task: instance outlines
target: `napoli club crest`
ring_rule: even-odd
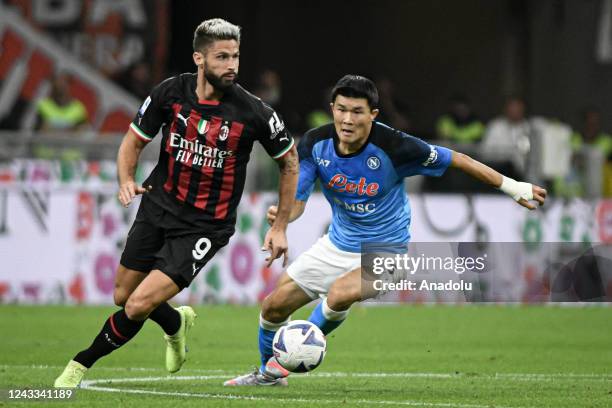
[[[375,156],[372,156],[367,159],[367,165],[370,169],[375,170],[379,168],[380,166],[380,160],[379,158]]]

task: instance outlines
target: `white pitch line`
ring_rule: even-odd
[[[222,379],[227,379],[228,375],[215,375],[193,376],[169,376],[147,377],[139,377],[117,378],[98,379],[88,380],[84,380],[81,385],[82,388],[88,388],[97,384],[103,383],[107,384],[118,383],[143,382],[152,381],[180,381],[199,380]]]
[[[209,373],[213,375],[185,376],[162,376],[95,379],[83,381],[81,388],[92,391],[148,395],[152,395],[214,399],[264,401],[271,401],[285,403],[311,403],[332,404],[347,403],[366,406],[385,405],[442,408],[489,408],[490,405],[416,401],[408,400],[399,401],[371,400],[362,399],[356,400],[302,399],[298,398],[270,398],[258,396],[227,394],[171,392],[124,388],[103,387],[97,384],[116,384],[161,381],[195,381],[225,379],[232,375],[235,371],[196,369],[186,369],[182,372],[198,372]],[[569,378],[574,379],[587,379],[612,380],[612,374],[582,373],[551,373],[547,374],[531,373],[505,373],[483,374],[457,373],[422,373],[417,372],[393,373],[341,372],[316,372],[307,374],[291,375],[293,379],[316,377],[323,378],[327,377],[364,378],[391,378],[395,377],[406,378],[419,377],[449,379],[469,378],[492,379],[514,379],[530,381],[537,381]],[[164,371],[161,369],[138,367],[129,368],[115,367],[99,367],[95,370],[103,370],[118,372],[143,371]],[[39,369],[62,368],[64,366],[41,365],[0,365],[4,368],[18,368]],[[504,407],[498,406],[498,408],[532,408],[530,407]]]
[[[97,384],[116,384],[146,382],[147,383],[161,381],[196,381],[224,379],[229,377],[226,375],[215,374],[217,375],[186,376],[133,377],[127,378],[114,378],[90,380],[83,381],[81,388],[93,391],[120,393],[186,397],[194,398],[240,400],[263,401],[271,401],[283,403],[310,403],[333,404],[346,403],[371,406],[378,405],[387,405],[442,408],[489,408],[491,405],[484,405],[404,400],[397,401],[375,400],[368,400],[364,399],[354,400],[305,399],[293,398],[272,398],[256,396],[229,394],[171,392],[125,388],[117,388],[100,386]],[[312,377],[402,377],[416,376],[421,377],[454,378],[461,377],[461,374],[415,373],[357,373],[330,372],[326,373],[311,373],[303,375],[293,375],[292,379]],[[529,407],[506,407],[498,406],[498,408],[531,408]],[[490,378],[507,378],[503,374],[498,377],[487,377]],[[539,379],[541,375],[536,374],[532,378]],[[581,376],[577,378],[585,378]]]
[[[197,393],[175,392],[168,392],[148,390],[102,387],[92,385],[92,380],[83,388],[89,390],[103,392],[115,392],[131,394],[150,395],[187,397],[209,399],[247,400],[252,401],[271,401],[283,403],[306,403],[310,404],[315,403],[332,404],[336,405],[346,403],[371,406],[374,405],[388,405],[409,406],[426,407],[449,408],[489,408],[491,405],[483,405],[452,403],[442,403],[415,401],[399,401],[367,400],[363,399],[357,400],[338,400],[316,399],[284,398],[269,398],[265,397],[228,394]],[[513,408],[499,406],[497,408]],[[99,382],[108,380],[95,380]],[[160,377],[160,379],[166,379],[166,377]]]
[[[590,374],[586,373],[549,373],[551,374],[543,373],[496,373],[488,376],[503,379],[532,380],[547,380],[568,379],[581,380],[579,379],[592,380],[612,380],[612,374],[606,374],[604,373],[600,374],[594,373]],[[473,376],[476,377],[480,376],[480,373]]]

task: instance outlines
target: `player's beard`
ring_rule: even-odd
[[[233,85],[237,78],[237,73],[233,79],[223,78],[223,76],[218,76],[211,72],[207,66],[205,62],[203,68],[204,75],[208,83],[209,83],[216,89],[221,91],[225,91],[229,89]]]

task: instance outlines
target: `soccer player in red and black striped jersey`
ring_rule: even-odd
[[[167,79],[155,87],[138,112],[121,144],[117,161],[120,188],[118,198],[124,206],[129,205],[136,195],[143,194],[135,221],[129,232],[116,277],[114,300],[121,309],[109,317],[90,347],[77,354],[55,381],[55,387],[77,387],[88,369],[101,357],[120,347],[136,335],[147,318],[159,324],[166,334],[166,369],[171,372],[177,372],[185,360],[185,337],[196,316],[190,307],[171,308],[167,301],[188,286],[202,268],[220,248],[226,245],[234,230],[236,210],[244,188],[247,163],[254,143],[258,140],[272,158],[276,159],[280,167],[279,215],[264,239],[264,248],[270,251],[268,265],[278,258],[287,255],[286,227],[296,191],[299,164],[293,139],[274,110],[236,83],[239,63],[240,28],[222,19],[205,20],[195,31],[193,60],[197,68],[197,74],[184,74]],[[162,138],[159,162],[142,187],[135,184],[134,175],[140,152],[161,129]]]

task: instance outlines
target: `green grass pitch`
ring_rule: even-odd
[[[95,389],[79,389],[75,400],[66,402],[22,402],[0,401],[0,406],[107,407],[235,407],[293,406],[298,407],[412,407],[469,408],[612,407],[612,308],[607,307],[475,306],[456,307],[434,306],[357,307],[352,310],[346,323],[328,337],[328,354],[321,367],[309,375],[291,376],[287,388],[223,388],[221,382],[235,375],[245,373],[258,363],[257,342],[258,309],[233,306],[201,306],[196,308],[199,317],[190,335],[188,360],[180,373],[170,376],[163,370],[164,344],[161,329],[148,321],[139,335],[126,346],[100,361],[89,372],[86,378]],[[48,388],[73,354],[87,346],[114,307],[0,306],[1,345],[0,368],[0,388]],[[295,314],[292,318],[307,318],[310,308]]]

